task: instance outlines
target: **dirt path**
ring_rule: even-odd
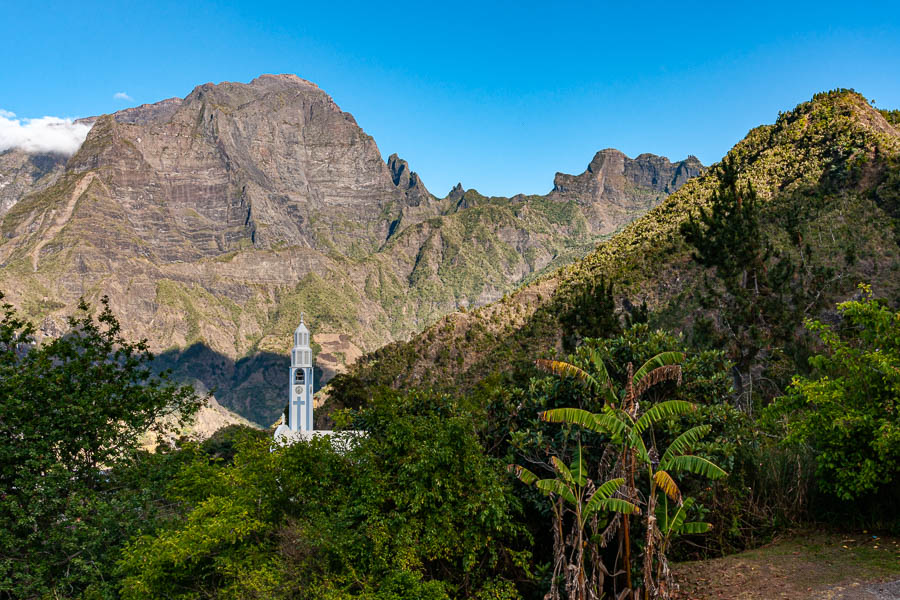
[[[780,599],[805,600],[900,600],[900,538],[875,536],[867,532],[848,534],[808,532],[793,534],[758,549],[718,559],[677,564],[673,570],[680,587],[679,600],[773,600]]]

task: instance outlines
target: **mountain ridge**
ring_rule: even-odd
[[[598,241],[664,199],[682,172],[700,173],[700,163],[616,153],[588,194],[563,190],[543,196],[486,197],[460,186],[442,199],[432,195],[406,161],[394,154],[384,160],[374,140],[320,88],[295,76],[264,75],[248,83],[201,84],[186,96],[96,117],[85,142],[45,186],[22,195],[0,218],[0,286],[12,303],[39,322],[44,335],[58,335],[72,306],[81,295],[94,302],[106,294],[130,338],[148,338],[152,350],[180,357],[174,366],[178,372],[209,371],[210,364],[189,362],[261,356],[257,373],[236,370],[208,377],[221,404],[267,426],[281,409],[284,374],[276,370],[302,309],[313,324],[323,379],[342,368],[351,357],[413,334],[453,309],[482,305],[503,296],[527,278],[586,253]],[[200,343],[212,353],[170,352]],[[652,177],[626,176],[626,168]]]
[[[690,261],[690,251],[678,227],[707,204],[719,182],[718,163],[691,180],[660,204],[582,258],[521,288],[497,302],[467,313],[452,313],[406,342],[396,342],[361,358],[350,372],[368,384],[456,389],[460,380],[472,386],[500,366],[526,368],[535,357],[562,351],[563,329],[559,314],[573,309],[579,291],[601,283],[615,285],[618,305],[646,302],[656,314],[653,324],[689,333],[691,310],[702,311],[693,293],[702,285],[704,271]],[[900,278],[896,277],[900,256],[900,130],[852,89],[820,94],[779,117],[775,124],[755,127],[725,155],[737,163],[741,185],[752,184],[773,220],[764,225],[779,251],[790,252],[789,234],[778,219],[800,219],[801,237],[815,241],[819,261],[837,270],[830,288],[821,290],[830,304],[853,295],[858,281],[865,281],[894,302],[900,299]]]

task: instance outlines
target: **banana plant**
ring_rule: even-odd
[[[667,496],[662,496],[656,510],[656,517],[662,537],[659,549],[662,554],[666,553],[673,538],[680,535],[703,534],[713,529],[711,523],[698,521],[690,522],[686,521],[688,514],[695,503],[694,498],[684,498],[681,503],[676,503],[670,506]],[[660,578],[659,571],[656,578]]]
[[[599,556],[593,536],[586,536],[585,532],[589,525],[596,531],[598,517],[601,513],[614,512],[629,514],[640,511],[632,502],[612,496],[623,486],[624,478],[610,479],[597,487],[588,477],[580,442],[572,462],[569,466],[556,456],[550,458],[555,477],[542,479],[526,468],[519,465],[510,465],[509,469],[525,484],[532,485],[551,499],[554,518],[554,569],[551,583],[550,598],[557,600],[559,596],[558,582],[565,573],[567,595],[569,599],[589,600],[601,597],[603,581]],[[572,515],[571,535],[567,538],[564,534],[564,518],[568,510]],[[585,564],[584,549],[590,547],[593,567],[589,576]],[[567,541],[571,549],[566,557]]]
[[[646,498],[647,508],[644,513],[647,533],[643,564],[645,598],[668,597],[668,585],[659,585],[658,578],[654,578],[653,563],[662,563],[665,567],[665,556],[659,552],[668,548],[657,524],[656,509],[658,492],[681,505],[681,494],[672,473],[689,472],[713,479],[725,476],[725,472],[709,460],[688,453],[690,447],[710,431],[708,424],[695,427],[683,433],[671,443],[655,466],[643,435],[661,421],[696,410],[696,406],[690,402],[678,400],[664,401],[640,412],[640,397],[652,387],[665,381],[681,382],[681,363],[683,355],[677,352],[665,352],[652,357],[635,373],[630,362],[626,369],[626,384],[622,392],[622,404],[618,407],[608,401],[603,413],[593,413],[582,409],[568,408],[555,409],[541,412],[541,420],[578,425],[592,431],[609,435],[615,443],[621,445],[621,465],[626,481],[626,497],[636,500],[638,496],[635,480],[639,467],[646,470],[649,488]],[[537,365],[560,375],[578,377],[593,387],[600,385],[608,387],[613,396],[619,396],[613,391],[609,378],[591,376],[593,381],[587,379],[572,365],[555,361],[540,361]],[[624,526],[626,585],[632,592],[629,520],[627,516],[623,520]],[[595,373],[600,369],[594,364]]]

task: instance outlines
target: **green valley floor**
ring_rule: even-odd
[[[764,547],[718,559],[681,563],[673,568],[680,587],[678,600],[773,600],[777,599],[806,600],[879,600],[900,599],[900,538],[876,536],[870,532],[838,533],[815,531],[806,531],[779,538]]]

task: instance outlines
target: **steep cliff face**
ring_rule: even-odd
[[[0,220],[0,291],[40,324],[45,335],[59,335],[66,314],[82,295],[93,302],[106,293],[128,336],[146,339],[179,374],[216,388],[218,401],[259,423],[270,424],[283,406],[284,356],[302,309],[313,324],[322,378],[327,377],[363,352],[412,335],[452,310],[492,302],[542,270],[582,257],[605,235],[646,211],[682,182],[690,167],[647,154],[633,160],[608,150],[581,177],[561,176],[551,195],[488,198],[459,186],[443,199],[433,197],[408,163],[395,154],[384,161],[374,141],[315,84],[291,75],[264,75],[248,83],[202,84],[186,96],[85,120],[93,125],[81,149],[65,163],[16,153],[0,156],[0,181],[19,181]],[[34,160],[45,166],[41,172],[28,170]]]
[[[642,154],[633,159],[614,149],[604,149],[596,154],[584,172],[577,176],[561,173],[556,174],[551,197],[563,199],[572,198],[589,208],[588,213],[592,224],[599,232],[610,233],[655,206],[680,187],[689,179],[702,173],[703,167],[696,157],[691,156],[682,161],[671,163],[668,158],[649,154]]]
[[[64,169],[67,157],[57,154],[30,154],[14,148],[0,153],[0,218],[23,196],[28,193],[45,189],[55,182]]]
[[[182,101],[170,100],[97,119],[81,150],[70,160],[69,171],[78,174],[93,173],[100,178],[138,240],[145,243],[155,262],[167,263],[215,256],[248,247],[268,249],[281,245],[301,245],[324,252],[336,250],[342,254],[375,251],[387,236],[387,226],[405,204],[421,202],[425,186],[409,183],[409,173],[396,185],[373,140],[317,86],[296,77],[265,75],[249,83],[202,84]],[[109,246],[107,252],[134,252],[130,242],[125,247]]]

